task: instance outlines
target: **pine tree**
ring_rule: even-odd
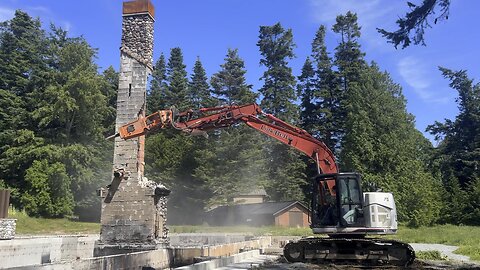
[[[41,24],[39,19],[34,19],[24,12],[17,9],[12,20],[4,22],[0,25],[0,38],[2,41],[0,45],[0,89],[8,90],[24,98],[36,88],[42,88],[46,86],[51,78],[45,60],[48,56],[48,45],[45,33],[41,28]]]
[[[196,109],[215,106],[215,102],[211,95],[211,91],[207,76],[199,57],[197,57],[193,70],[191,77],[191,81],[189,83],[189,98],[193,105],[192,109]]]
[[[339,139],[342,129],[341,123],[338,119],[342,119],[342,110],[341,105],[342,93],[338,83],[337,75],[333,68],[332,60],[328,54],[325,42],[326,29],[322,24],[317,31],[314,39],[312,43],[312,58],[315,64],[316,81],[314,98],[318,101],[316,105],[318,115],[314,133],[317,137],[321,140],[334,152],[338,152],[339,144]]]
[[[427,131],[436,136],[436,139],[441,140],[437,151],[436,158],[440,165],[443,181],[448,192],[446,212],[451,214],[443,221],[458,223],[478,225],[480,218],[478,194],[480,189],[480,92],[480,84],[475,82],[467,76],[467,72],[463,70],[455,71],[440,67],[443,76],[450,81],[450,87],[458,92],[457,105],[458,103],[459,113],[454,121],[448,119],[443,123],[437,122],[427,127]]]
[[[229,203],[234,196],[250,192],[265,185],[267,178],[267,168],[262,148],[263,139],[258,132],[245,125],[238,125],[212,132],[206,148],[198,150],[196,158],[200,165],[195,171],[195,175],[204,180],[213,193],[209,205]],[[237,104],[241,105],[254,102],[257,96],[252,90],[252,86],[246,83],[245,76],[244,62],[238,55],[238,51],[229,49],[225,59],[225,63],[220,66],[221,70],[213,75],[211,80],[214,91],[223,104]]]
[[[169,201],[169,221],[173,224],[185,224],[200,223],[205,197],[208,197],[203,180],[194,175],[194,171],[198,164],[195,158],[195,152],[199,149],[203,149],[206,143],[205,138],[192,137],[180,133],[176,130],[163,130],[146,138],[146,175],[149,179],[166,184],[172,191]],[[163,64],[161,58],[157,63],[158,67],[151,93],[147,98],[147,103],[152,104],[158,102],[156,106],[161,105],[163,108],[151,108],[155,110],[174,106],[181,111],[207,106],[212,99],[209,95],[209,89],[205,72],[199,60],[195,65],[191,83],[188,82],[186,68],[183,62],[183,56],[180,48],[173,48],[166,67],[165,78],[161,68]],[[166,88],[162,86],[165,81]]]
[[[185,64],[183,62],[183,54],[180,48],[176,47],[176,48],[171,49],[171,53],[168,62],[166,71],[168,86],[164,97],[166,106],[175,106],[181,111],[192,107],[192,103],[189,99],[188,90],[188,82],[186,68]]]
[[[166,61],[163,52],[157,61],[156,61],[154,70],[151,77],[150,86],[149,90],[147,94],[147,110],[149,114],[162,109],[167,109],[165,102],[166,95],[168,86],[166,80],[167,80],[166,69]]]
[[[389,32],[383,29],[377,28],[377,31],[383,35],[388,41],[388,42],[393,44],[396,49],[401,43],[403,49],[409,46],[412,40],[415,45],[422,44],[420,45],[425,45],[424,35],[425,29],[431,27],[428,19],[434,15],[438,6],[441,14],[434,19],[435,24],[440,20],[448,19],[450,4],[450,0],[424,0],[419,6],[407,1],[407,4],[411,10],[395,22],[398,24],[399,29],[393,32]],[[413,35],[410,33],[414,31]]]
[[[313,67],[312,62],[308,56],[302,68],[301,74],[298,78],[297,91],[299,97],[301,101],[300,106],[301,107],[300,118],[301,127],[311,134],[313,135],[316,134],[319,123],[317,113],[318,115],[317,101],[315,97],[316,86],[315,75],[315,71]]]
[[[257,95],[251,90],[252,86],[247,84],[245,77],[246,71],[244,62],[238,54],[238,49],[228,49],[224,64],[221,65],[221,70],[213,75],[211,79],[211,84],[213,88],[213,92],[222,103],[227,104],[241,104],[239,105],[255,102]]]
[[[265,83],[259,91],[264,97],[261,103],[263,109],[268,113],[270,113],[285,121],[292,123],[298,121],[298,109],[294,103],[295,99],[295,78],[292,74],[292,70],[288,65],[288,60],[295,57],[293,50],[295,46],[291,29],[286,30],[278,23],[272,26],[260,26],[259,40],[257,45],[263,58],[260,60],[260,64],[266,67],[266,70],[261,78]]]
[[[299,114],[298,109],[294,102],[296,98],[294,86],[295,84],[295,78],[292,74],[292,70],[288,65],[288,60],[294,57],[293,49],[295,45],[293,41],[293,34],[291,29],[286,30],[278,23],[272,26],[261,26],[260,31],[259,40],[257,44],[263,57],[259,63],[267,68],[262,77],[264,84],[259,91],[263,96],[261,104],[265,112],[270,113],[287,122],[294,124],[298,123]],[[298,153],[286,146],[276,142],[266,145],[267,156],[270,158],[269,185],[267,192],[276,200],[289,200],[293,199],[302,200],[304,196],[301,188],[306,185],[305,166]]]
[[[365,54],[361,50],[358,40],[361,34],[360,32],[361,28],[357,22],[357,16],[355,13],[347,12],[346,15],[339,15],[336,19],[336,23],[332,28],[335,33],[340,34],[341,40],[339,44],[336,48],[335,57],[335,63],[339,70],[343,86],[343,90],[347,92],[350,82],[358,81],[360,72],[359,71],[361,67],[365,64],[363,58]]]

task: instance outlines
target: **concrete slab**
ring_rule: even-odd
[[[277,256],[267,255],[261,255],[259,250],[252,250],[225,257],[223,257],[190,265],[182,267],[175,268],[173,269],[180,270],[202,270],[225,269],[236,269],[239,267],[241,267],[237,269],[252,269],[250,266],[253,264],[257,265],[257,266],[273,258],[277,258]]]
[[[237,263],[231,264],[228,265],[224,267],[216,268],[216,270],[242,269],[246,269],[247,270],[259,268],[260,266],[273,264],[279,257],[280,256],[274,255],[259,254],[259,255],[252,256],[251,258],[247,258]]]

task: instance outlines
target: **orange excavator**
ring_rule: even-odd
[[[192,135],[206,135],[208,131],[228,127],[241,122],[262,133],[300,151],[315,161],[318,169],[318,175],[312,179],[310,226],[314,234],[326,234],[330,237],[308,237],[286,244],[284,248],[284,257],[291,262],[310,262],[323,263],[327,262],[364,264],[371,265],[385,264],[406,266],[415,260],[415,253],[410,245],[398,241],[366,237],[368,235],[380,235],[395,234],[398,226],[395,204],[392,193],[382,192],[362,192],[361,177],[358,173],[340,173],[333,153],[327,146],[304,130],[289,124],[270,114],[264,113],[257,104],[240,105],[233,105],[178,112],[175,108],[161,110],[120,127],[117,134],[110,137],[119,137],[125,140],[141,136],[156,130],[167,128],[173,128]]]

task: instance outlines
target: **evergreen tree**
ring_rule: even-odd
[[[195,175],[204,180],[214,196],[209,201],[210,205],[229,203],[234,196],[250,192],[265,185],[267,178],[267,168],[265,158],[263,157],[262,140],[261,134],[245,125],[238,125],[213,132],[208,140],[206,147],[198,150],[196,157],[199,164],[195,171]],[[243,61],[238,55],[238,50],[229,49],[225,59],[225,63],[220,66],[221,70],[213,75],[211,81],[214,89],[222,103],[243,105],[254,102],[257,95],[251,90],[252,86],[246,83],[244,65]]]
[[[167,80],[166,69],[166,62],[165,57],[162,53],[157,61],[156,61],[154,70],[151,77],[150,87],[147,96],[147,109],[148,115],[158,110],[167,109],[165,102],[166,95],[168,87],[166,80]]]
[[[205,71],[199,57],[197,57],[189,85],[189,98],[193,105],[192,109],[197,109],[207,107],[211,107],[215,105],[215,102],[212,97],[210,87],[208,83],[208,79]]]
[[[365,54],[361,50],[358,40],[361,34],[360,32],[361,28],[357,22],[357,15],[349,11],[344,15],[337,16],[336,20],[336,24],[334,24],[332,30],[336,33],[340,35],[341,40],[335,51],[335,63],[338,68],[342,86],[343,86],[343,91],[348,91],[349,84],[358,81],[361,69],[365,64],[363,58]]]
[[[263,96],[261,104],[263,109],[268,113],[270,113],[285,121],[292,123],[298,121],[298,109],[294,103],[296,98],[295,93],[295,78],[292,74],[292,70],[288,65],[288,60],[295,57],[293,50],[295,46],[291,29],[286,30],[278,23],[272,26],[260,26],[259,40],[257,45],[263,58],[260,60],[260,64],[266,67],[266,70],[261,78],[265,83],[259,91]]]
[[[345,135],[343,139],[341,157],[342,163],[345,170],[358,172],[362,174],[364,183],[374,183],[385,191],[391,192],[394,194],[400,220],[414,226],[434,224],[439,218],[441,206],[440,199],[441,191],[441,185],[434,177],[422,158],[419,144],[423,143],[424,137],[415,129],[413,116],[406,112],[406,103],[399,86],[393,82],[387,73],[380,72],[376,64],[364,68],[360,75],[359,86],[354,87],[348,92],[349,104],[345,125]]]
[[[119,75],[112,66],[103,71],[103,78],[105,81],[105,85],[103,89],[101,89],[102,93],[105,97],[107,101],[107,107],[105,111],[105,116],[103,126],[105,127],[105,131],[104,135],[107,136],[111,135],[112,132],[115,132],[115,125],[117,102],[117,96],[119,79]]]
[[[221,65],[221,70],[213,75],[211,79],[211,84],[213,88],[213,92],[222,104],[238,104],[240,105],[255,102],[257,95],[251,90],[252,86],[246,83],[245,75],[246,71],[244,62],[238,54],[238,49],[228,49],[224,64]]]
[[[325,35],[326,29],[322,24],[317,31],[314,39],[312,43],[312,58],[315,64],[315,93],[313,98],[316,99],[317,119],[315,126],[314,134],[328,146],[333,152],[338,152],[340,134],[342,130],[341,122],[342,116],[342,111],[341,104],[342,93],[338,83],[337,75],[333,69],[332,59],[329,57],[325,43]]]
[[[196,150],[205,146],[204,138],[196,138],[182,134],[175,130],[163,130],[146,138],[146,175],[149,179],[166,184],[172,191],[169,201],[169,221],[173,224],[185,224],[200,223],[203,210],[205,194],[207,191],[202,180],[194,176],[194,169],[198,166],[194,154]],[[158,107],[151,110],[163,109],[173,106],[182,111],[206,105],[212,99],[208,95],[208,83],[205,89],[206,76],[201,63],[197,64],[192,77],[194,82],[188,83],[186,68],[183,62],[183,56],[180,48],[173,48],[164,73],[162,70],[163,64],[162,56],[156,63],[157,68],[153,78],[150,93],[147,97],[147,104]],[[199,86],[203,87],[200,94],[193,91],[193,87]]]
[[[342,149],[343,137],[349,132],[345,126],[347,121],[348,113],[358,91],[361,71],[367,66],[363,58],[365,54],[361,50],[358,40],[361,34],[360,31],[361,27],[357,24],[357,15],[349,11],[344,15],[337,16],[336,23],[332,28],[333,32],[340,34],[341,40],[335,50],[335,57],[334,64],[338,67],[337,81],[339,89],[336,93],[335,108],[337,108],[335,114],[338,139],[340,143],[339,147]]]
[[[416,45],[420,44],[425,45],[424,36],[426,28],[431,27],[429,23],[428,19],[434,15],[437,7],[440,9],[440,15],[434,19],[434,23],[436,24],[438,20],[448,19],[450,4],[450,0],[423,0],[422,4],[416,5],[408,1],[407,4],[411,10],[403,18],[399,18],[396,22],[400,28],[393,32],[389,32],[383,29],[377,28],[377,31],[383,35],[388,41],[390,43],[394,44],[395,48],[402,43],[402,49],[408,47],[413,39],[414,44]],[[410,35],[413,30],[414,32],[413,36]]]
[[[266,113],[270,113],[287,122],[294,124],[298,123],[298,109],[294,102],[296,98],[294,86],[295,84],[295,78],[292,74],[292,70],[288,65],[288,60],[294,57],[293,49],[295,45],[293,41],[293,35],[291,29],[286,30],[278,23],[272,26],[261,26],[257,45],[263,58],[260,60],[260,64],[266,67],[266,70],[261,78],[265,83],[259,91],[263,96],[261,104]],[[304,173],[305,165],[296,151],[282,144],[275,142],[266,147],[267,155],[270,160],[270,164],[268,188],[267,192],[276,200],[287,200],[296,199],[301,200],[305,197],[302,192],[302,187],[306,185],[306,177]]]
[[[170,106],[174,105],[181,111],[192,107],[192,103],[189,99],[188,90],[188,82],[186,68],[185,64],[183,62],[183,54],[180,48],[176,47],[176,48],[171,49],[171,53],[168,62],[166,71],[168,86],[164,97],[166,106]]]
[[[458,92],[457,104],[459,109],[459,113],[454,121],[448,119],[443,123],[437,122],[427,127],[427,131],[436,136],[436,139],[442,139],[437,150],[437,159],[440,165],[443,181],[448,193],[445,212],[449,214],[444,219],[445,222],[459,223],[476,225],[480,224],[480,213],[478,210],[480,203],[478,199],[480,178],[480,84],[470,79],[465,70],[455,71],[440,67],[443,76],[450,81],[450,87],[454,89]]]
[[[45,33],[41,28],[40,20],[31,18],[27,13],[17,10],[12,20],[1,23],[0,28],[0,62],[0,88],[10,91],[26,99],[27,94],[32,92],[37,88],[42,88],[46,86],[51,78],[45,60],[48,56],[48,45]]]
[[[297,91],[299,97],[301,101],[300,105],[301,109],[300,116],[300,121],[302,128],[308,132],[313,135],[317,133],[317,129],[320,123],[319,124],[317,113],[318,113],[317,102],[315,95],[316,88],[315,73],[311,60],[308,56],[302,68],[301,74],[298,78]]]
[[[113,109],[107,101],[113,99],[112,86],[106,77],[98,74],[97,67],[93,62],[96,53],[83,38],[69,38],[66,31],[53,25],[48,37],[41,28],[40,21],[33,19],[27,14],[18,10],[12,20],[2,23],[0,35],[0,52],[2,64],[0,78],[2,100],[1,119],[5,127],[0,133],[0,138],[3,142],[0,153],[0,182],[12,190],[12,202],[15,207],[24,209],[31,215],[50,217],[59,217],[75,214],[84,217],[84,213],[99,213],[98,199],[94,193],[99,184],[98,179],[108,180],[111,169],[107,169],[111,161],[111,149],[103,138],[104,132],[111,124]]]

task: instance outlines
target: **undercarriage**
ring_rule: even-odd
[[[413,248],[407,244],[393,240],[369,238],[322,238],[317,237],[313,238],[306,238],[286,244],[284,248],[284,256],[290,262],[319,263],[351,264],[370,265],[386,265],[407,266],[413,263],[415,256]]]

